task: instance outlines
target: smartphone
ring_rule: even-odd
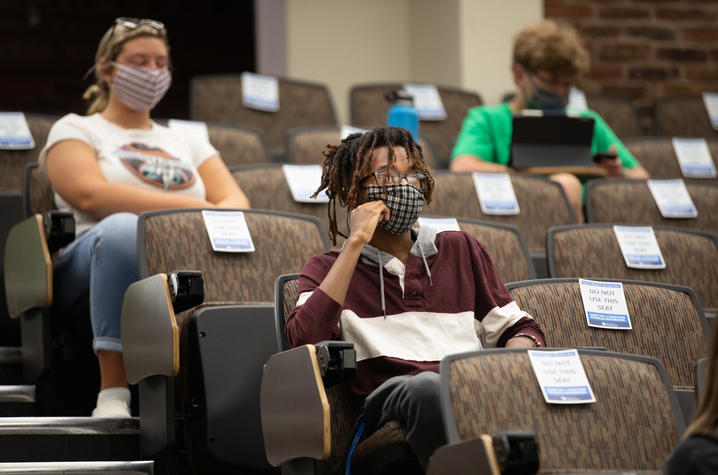
[[[604,160],[617,158],[617,153],[605,152],[594,154],[593,157],[594,162],[599,163]]]

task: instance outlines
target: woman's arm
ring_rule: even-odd
[[[129,185],[107,181],[98,164],[96,154],[87,143],[75,139],[58,142],[47,152],[45,164],[49,179],[56,192],[73,208],[98,220],[115,213],[126,212],[139,213],[150,210],[176,208],[201,208],[216,207],[212,203],[179,194],[143,189]]]
[[[198,171],[205,185],[207,200],[219,207],[230,208],[241,208],[246,209],[250,208],[250,202],[233,177],[218,154],[207,159],[198,167]]]

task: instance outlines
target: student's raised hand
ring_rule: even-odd
[[[350,219],[350,228],[351,230],[349,238],[355,238],[363,244],[369,243],[379,222],[383,220],[388,220],[390,216],[390,211],[384,202],[376,200],[364,203],[360,205],[351,212]]]
[[[623,169],[620,158],[617,155],[617,150],[615,146],[611,146],[607,155],[613,155],[613,158],[607,157],[602,158],[596,165],[606,171],[609,177],[619,177],[623,176]]]

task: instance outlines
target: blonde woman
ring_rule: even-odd
[[[143,211],[173,208],[208,208],[212,207],[249,208],[249,201],[234,180],[215,149],[207,142],[177,133],[152,121],[149,113],[165,94],[171,83],[169,48],[165,27],[161,22],[145,19],[117,18],[100,40],[93,68],[96,81],[85,93],[84,98],[92,100],[87,115],[68,114],[55,124],[40,155],[40,164],[45,167],[54,190],[57,209],[73,212],[76,222],[77,239],[62,250],[55,264],[56,297],[59,305],[71,302],[89,290],[93,345],[99,361],[101,385],[93,417],[130,417],[130,394],[123,366],[120,321],[122,299],[127,286],[138,278],[136,241],[137,215]]]
[[[681,474],[711,475],[718,474],[718,325],[714,325],[711,341],[709,358],[705,388],[694,419],[684,433],[684,440],[668,460],[664,468],[664,474],[668,475]]]

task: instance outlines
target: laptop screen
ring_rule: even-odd
[[[514,168],[549,167],[577,167],[590,167],[594,166],[591,150],[594,124],[594,118],[570,116],[563,114],[544,114],[538,115],[517,115],[513,117],[512,127],[511,152],[509,166]]]

